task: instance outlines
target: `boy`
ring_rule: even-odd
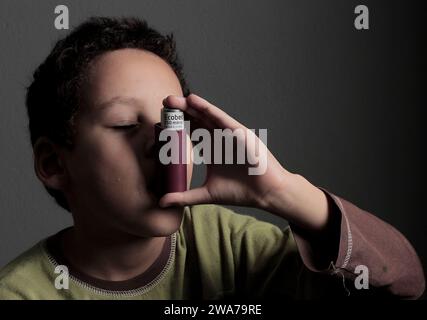
[[[317,188],[300,175],[286,171],[268,150],[264,150],[268,165],[263,175],[248,175],[246,165],[208,165],[206,181],[202,187],[180,193],[169,193],[160,198],[156,193],[156,157],[153,125],[159,121],[161,107],[166,106],[183,110],[194,125],[201,128],[242,129],[246,128],[218,108],[200,97],[189,92],[176,52],[172,36],[163,36],[138,19],[93,18],[80,26],[57,44],[45,61],[36,71],[27,93],[27,106],[36,175],[60,206],[72,213],[74,225],[42,241],[10,263],[0,273],[0,299],[189,299],[193,298],[212,299],[232,297],[277,297],[283,299],[314,298],[325,296],[381,295],[417,299],[424,290],[424,277],[418,257],[406,239],[390,225],[325,190]],[[291,227],[281,230],[273,225],[231,212],[217,204],[245,205],[259,208],[288,220]],[[354,284],[355,268],[364,265],[369,271],[369,290],[357,290]],[[55,268],[60,265],[67,267],[70,277],[68,288],[57,288]],[[255,152],[254,147],[246,143],[248,153]],[[191,178],[191,164],[187,175]]]

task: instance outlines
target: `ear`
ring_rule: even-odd
[[[45,186],[58,190],[64,190],[68,181],[68,175],[62,156],[60,148],[45,137],[40,137],[36,142],[33,148],[35,173],[39,179]]]

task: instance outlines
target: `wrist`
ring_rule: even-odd
[[[328,202],[327,197],[324,192],[309,182],[307,179],[300,175],[286,172],[283,177],[281,187],[271,191],[265,196],[264,203],[264,210],[268,211],[285,219],[289,222],[299,227],[309,231],[320,232],[325,229],[328,222],[329,214]]]

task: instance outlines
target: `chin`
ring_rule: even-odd
[[[162,237],[171,235],[175,232],[180,228],[184,212],[184,208],[173,207],[175,208],[155,208],[147,210],[137,220],[132,222],[130,227],[133,234],[140,236],[147,237]]]

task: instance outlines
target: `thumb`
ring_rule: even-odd
[[[208,190],[204,187],[197,188],[182,192],[166,193],[159,201],[159,206],[164,208],[171,206],[182,206],[209,203],[211,202],[211,198]]]

